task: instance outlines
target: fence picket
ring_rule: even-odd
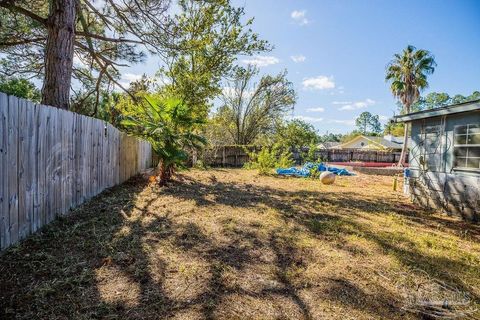
[[[7,147],[8,159],[6,167],[8,168],[8,200],[9,224],[10,244],[18,242],[18,222],[19,218],[18,207],[18,142],[19,113],[18,115],[19,107],[19,100],[10,96],[8,100],[8,143]]]
[[[0,250],[10,245],[9,222],[8,190],[8,165],[3,165],[8,163],[8,154],[7,150],[8,142],[8,99],[7,95],[0,95],[0,105],[5,107],[0,108],[0,161],[2,165],[0,167]]]
[[[150,143],[126,135],[103,121],[48,106],[34,104],[0,92],[0,250],[4,249],[39,229],[61,215],[107,188],[124,181],[143,170],[153,163]]]

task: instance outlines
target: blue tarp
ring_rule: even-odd
[[[311,163],[309,162],[304,164],[303,168],[290,167],[292,168],[280,168],[276,169],[277,174],[282,175],[288,176],[309,177],[311,170],[317,167],[317,171],[328,171],[340,176],[349,176],[354,174],[345,169],[342,169],[334,167],[327,166],[322,163]]]

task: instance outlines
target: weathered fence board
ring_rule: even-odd
[[[34,104],[28,101],[0,93],[0,251],[33,233],[59,216],[66,214],[73,208],[99,193],[106,188],[113,186],[148,168],[153,165],[152,149],[149,143],[127,135],[103,121],[48,106]]]
[[[352,161],[373,162],[378,162],[395,163],[399,161],[400,156],[400,152],[352,149],[334,149],[324,150],[320,149],[315,152],[316,157],[325,161],[332,162],[348,162]],[[245,152],[245,148],[251,151],[257,151],[261,149],[261,147],[255,146],[223,146],[207,150],[204,158],[205,164],[213,166],[242,167],[249,159],[249,155]],[[302,163],[302,154],[298,151],[293,153],[293,158],[297,164]],[[309,150],[306,148],[303,152],[304,154]]]
[[[9,221],[8,232],[10,236],[10,243],[14,243],[18,241],[18,222],[19,218],[18,207],[18,135],[19,103],[18,99],[10,96],[8,100],[8,139],[7,150],[8,160],[6,165],[8,168],[7,174],[8,184],[7,195],[8,203]]]
[[[0,108],[0,163],[2,164],[0,167],[0,176],[4,178],[0,180],[0,228],[1,232],[0,237],[0,248],[6,247],[10,244],[9,221],[8,188],[8,179],[6,179],[8,170],[8,155],[7,151],[8,137],[8,97],[5,95],[0,95],[0,105],[4,106],[6,107]]]

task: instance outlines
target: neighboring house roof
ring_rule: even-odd
[[[322,142],[317,145],[317,148],[322,149],[330,149],[335,147],[339,145],[341,143],[339,142]]]
[[[403,144],[403,139],[405,138],[401,137],[397,137],[390,134],[386,135],[383,138],[387,140],[392,142],[397,143]]]
[[[393,150],[402,149],[403,143],[399,143],[387,140],[383,137],[373,136],[365,136],[361,135],[356,137],[351,140],[336,146],[335,149],[344,149],[348,148],[348,146],[357,141],[363,139],[367,140],[369,143],[361,147],[361,149],[365,149],[388,150]]]
[[[474,100],[476,101],[471,101],[453,105],[427,110],[396,116],[394,118],[395,122],[408,122],[416,120],[434,117],[452,114],[467,112],[478,110],[480,110],[480,100]]]

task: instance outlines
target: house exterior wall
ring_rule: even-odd
[[[367,149],[372,149],[377,150],[379,149],[377,145],[373,144],[372,142],[367,139],[363,137],[361,137],[348,142],[344,144],[346,145],[342,145],[342,149],[362,149],[360,148]]]
[[[469,220],[480,221],[480,170],[462,170],[454,167],[454,129],[456,125],[480,124],[480,109],[476,111],[424,119],[411,122],[410,165],[410,187],[412,200],[424,206],[443,210],[449,213],[458,214]]]

